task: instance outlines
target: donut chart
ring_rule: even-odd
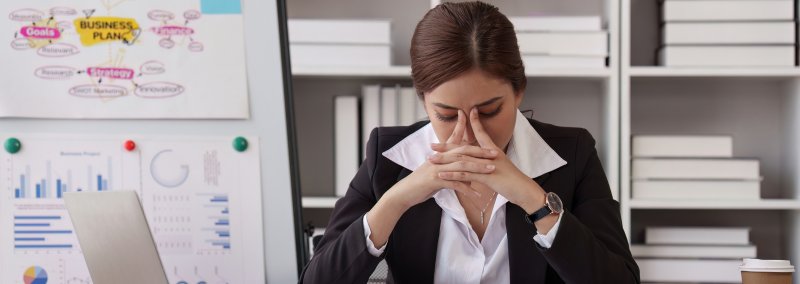
[[[23,282],[26,284],[46,284],[48,279],[48,275],[44,269],[38,266],[32,266],[25,270],[23,277]]]
[[[179,155],[174,152],[170,149],[166,149],[159,152],[152,158],[150,168],[152,178],[160,185],[167,188],[174,188],[179,186],[187,180],[189,173],[189,167],[187,162]]]

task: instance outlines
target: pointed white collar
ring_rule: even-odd
[[[567,164],[541,137],[518,109],[514,130],[506,154],[517,168],[530,178],[534,178]],[[386,158],[407,169],[414,171],[427,160],[427,156],[435,154],[430,148],[430,143],[440,143],[430,123],[429,123],[404,139],[394,146],[382,153]]]

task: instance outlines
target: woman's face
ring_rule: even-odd
[[[466,116],[466,129],[464,139],[470,145],[479,146],[473,133],[469,115],[473,107],[477,107],[481,124],[496,146],[505,150],[511,138],[516,120],[517,109],[523,94],[515,94],[509,82],[489,76],[477,69],[465,73],[442,84],[433,90],[425,94],[424,105],[436,134],[440,142],[446,142],[454,130],[458,120],[458,110],[462,110]]]

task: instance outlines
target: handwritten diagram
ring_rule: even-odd
[[[67,1],[54,1],[18,2],[24,6],[10,8],[5,4],[0,7],[0,13],[6,12],[7,20],[0,22],[0,29],[14,35],[6,49],[0,49],[0,58],[5,62],[12,62],[13,70],[0,71],[3,78],[15,78],[6,84],[0,83],[0,116],[88,118],[246,118],[248,114],[241,13],[216,14],[213,9],[204,9],[200,0],[185,0],[164,2],[143,0],[89,0]],[[231,5],[240,5],[235,0]]]

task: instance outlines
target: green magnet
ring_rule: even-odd
[[[11,138],[7,139],[4,145],[6,151],[12,154],[17,153],[21,148],[21,144],[19,140],[15,138]]]
[[[236,137],[233,141],[233,146],[236,151],[242,152],[246,150],[248,146],[248,142],[245,138],[241,137]]]

